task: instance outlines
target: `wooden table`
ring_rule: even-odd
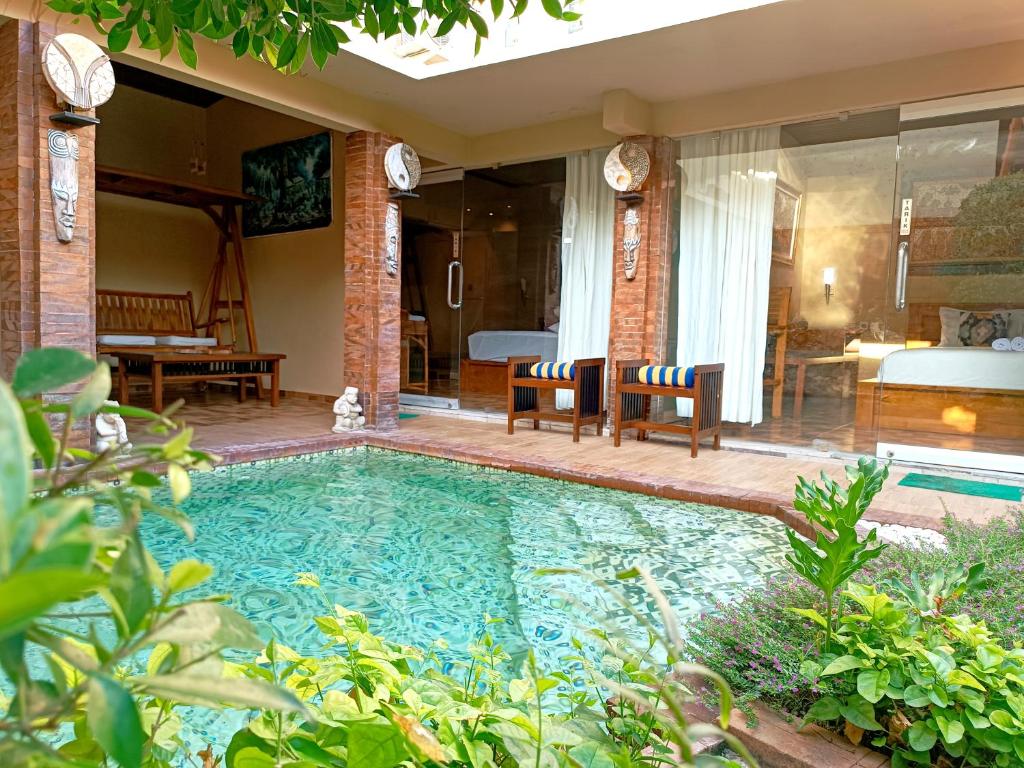
[[[122,404],[129,404],[129,379],[134,378],[145,378],[151,380],[153,391],[153,410],[160,413],[163,409],[163,386],[165,382],[236,380],[239,386],[239,402],[245,402],[247,395],[246,381],[251,379],[258,385],[263,376],[269,375],[271,380],[271,407],[279,406],[280,362],[286,355],[273,353],[219,352],[189,353],[185,352],[151,352],[134,351],[118,353],[118,375],[119,399]],[[261,389],[257,385],[257,397]]]
[[[793,416],[797,419],[801,418],[807,367],[821,365],[836,365],[859,360],[859,355],[855,353],[846,353],[839,355],[812,357],[802,357],[788,354],[785,359],[785,366],[797,366],[797,371],[794,398],[794,407]]]

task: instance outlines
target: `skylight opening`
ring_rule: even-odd
[[[348,25],[343,25],[353,40],[345,49],[368,60],[415,79],[422,79],[651,31],[783,1],[779,0],[703,0],[696,2],[672,0],[572,0],[565,8],[582,14],[582,18],[573,22],[559,22],[548,16],[536,0],[520,18],[512,19],[506,16],[498,20],[491,19],[485,3],[480,7],[489,25],[489,37],[482,42],[480,53],[474,56],[475,34],[472,30],[458,26],[442,37],[436,38],[427,33],[412,35],[405,33],[377,41]]]

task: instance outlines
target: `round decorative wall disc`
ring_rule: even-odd
[[[608,154],[604,167],[606,181],[615,190],[621,192],[633,192],[641,188],[649,173],[650,165],[649,155],[644,148],[634,142],[623,142],[612,149]]]
[[[412,147],[404,143],[397,143],[388,148],[384,157],[385,170],[389,184],[392,188],[402,191],[410,191],[419,183],[421,176],[421,165],[417,154]]]
[[[98,45],[78,34],[67,33],[55,36],[44,47],[42,53],[43,71],[47,81],[61,101],[73,107],[91,109],[106,103],[113,94],[115,83],[114,73],[109,58]]]

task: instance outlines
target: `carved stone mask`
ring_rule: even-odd
[[[625,211],[624,217],[623,240],[623,267],[626,278],[630,280],[635,278],[638,264],[637,253],[641,240],[639,212],[633,206]]]
[[[50,183],[56,234],[59,241],[66,243],[72,241],[76,219],[77,204],[79,192],[78,174],[79,142],[77,137],[69,132],[50,129],[48,135],[48,148],[50,160]]]

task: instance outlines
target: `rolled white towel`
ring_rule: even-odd
[[[1010,350],[1017,352],[1024,352],[1024,336],[1015,336],[1010,342]]]
[[[1001,351],[1010,351],[1012,347],[1010,339],[1006,338],[998,338],[993,341],[991,346],[994,350]]]

